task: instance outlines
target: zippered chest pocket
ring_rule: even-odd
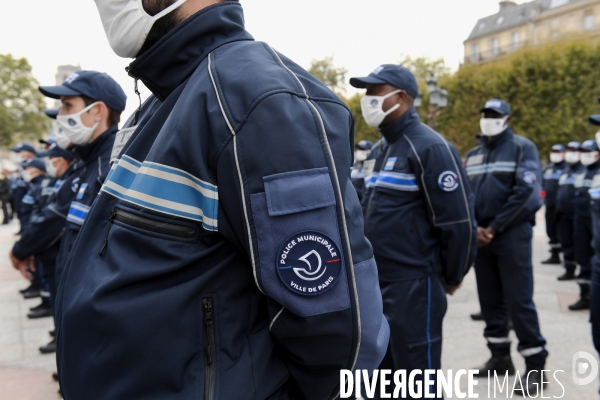
[[[198,230],[194,223],[185,223],[173,218],[170,219],[153,215],[143,215],[143,213],[117,206],[110,213],[108,226],[102,246],[98,251],[101,256],[108,245],[109,237],[112,227],[116,224],[139,232],[145,235],[154,236],[161,239],[184,241],[185,242],[195,242]]]

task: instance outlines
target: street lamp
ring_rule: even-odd
[[[433,73],[429,73],[426,83],[426,87],[429,98],[429,110],[427,114],[423,115],[427,121],[427,125],[433,128],[437,125],[435,121],[443,112],[448,105],[449,93],[443,86],[440,90],[437,85],[437,80]],[[420,91],[414,102],[414,107],[420,107],[422,104],[422,94]]]

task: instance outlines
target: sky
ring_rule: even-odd
[[[494,14],[499,10],[499,0],[240,0],[245,11],[246,29],[258,40],[264,41],[302,66],[308,68],[312,60],[334,55],[334,65],[348,69],[348,77],[365,75],[381,64],[399,62],[404,54],[415,57],[443,58],[452,69],[457,69],[463,56],[463,44],[479,18]],[[0,13],[0,54],[9,53],[16,57],[26,57],[32,66],[34,75],[41,85],[55,85],[56,66],[66,64],[79,65],[83,68],[109,73],[123,88],[128,97],[125,116],[130,115],[138,106],[133,80],[126,75],[125,68],[131,60],[117,57],[109,46],[93,0],[28,0],[13,2]],[[145,88],[141,89],[143,99],[151,93]]]

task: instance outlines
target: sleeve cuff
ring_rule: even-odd
[[[24,260],[28,258],[28,256],[20,246],[18,241],[17,243],[15,243],[12,249],[12,252],[15,257],[20,260]]]

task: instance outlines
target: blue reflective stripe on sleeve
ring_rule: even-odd
[[[467,174],[469,176],[477,175],[481,174],[499,172],[508,172],[508,173],[516,171],[516,162],[496,162],[493,163],[475,166],[466,168]]]
[[[82,225],[86,218],[88,214],[91,207],[85,205],[77,202],[73,201],[70,208],[67,218],[68,221],[79,225]]]
[[[593,188],[589,190],[589,195],[590,193],[591,198],[595,200],[600,199],[600,187],[596,187],[598,188]]]
[[[408,174],[389,172],[381,172],[378,177],[374,185],[378,187],[383,187],[393,189],[401,191],[418,191],[419,189],[415,176],[412,174]]]
[[[157,211],[201,222],[204,228],[211,231],[218,230],[218,187],[203,181],[184,171],[171,167],[151,162],[142,163],[125,155],[114,165],[114,168],[101,190],[123,200]]]
[[[372,175],[369,176],[365,178],[365,185],[367,188],[371,188],[375,186],[375,183],[379,175],[379,173],[377,172],[373,172]]]
[[[29,204],[33,204],[35,203],[35,199],[31,196],[29,195],[23,196],[22,203]]]

